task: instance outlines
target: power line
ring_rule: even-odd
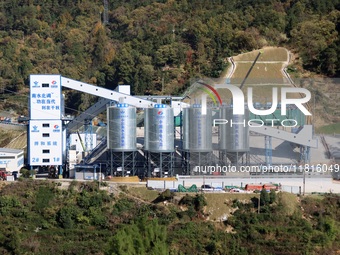
[[[30,109],[29,104],[28,106],[24,104],[18,102],[12,101],[14,102],[10,102],[18,106],[27,108],[28,112]],[[81,114],[85,112],[83,111],[81,111],[73,108],[67,107],[64,106],[65,109],[75,112],[78,114]],[[15,95],[22,95],[21,93],[14,91],[6,89],[3,90],[5,91]],[[89,115],[93,118],[97,116],[96,115],[92,115],[88,114]],[[80,122],[78,123],[83,125],[85,123]],[[25,97],[28,99],[31,97],[27,96]]]

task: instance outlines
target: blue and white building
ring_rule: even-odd
[[[63,106],[63,100],[61,90],[61,75],[30,75],[30,110],[29,133],[28,162],[31,167],[38,166],[62,166],[64,161],[63,154],[65,146],[65,139],[63,135],[63,131],[62,116],[64,111]]]
[[[5,148],[0,148],[0,169],[4,169],[7,171],[13,172],[14,171],[20,171],[20,170],[24,165],[24,151],[22,150],[13,149]]]

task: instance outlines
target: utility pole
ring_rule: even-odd
[[[164,71],[162,71],[162,93],[164,93]]]
[[[109,23],[108,20],[109,20],[108,15],[108,1],[106,0],[104,0],[104,7],[103,20],[103,24],[105,25]]]
[[[100,166],[99,171],[100,171],[98,181],[98,190],[100,190],[101,182],[102,178],[101,173],[101,169],[102,163],[99,163]]]
[[[303,196],[305,196],[305,190],[306,182],[305,169],[303,169]]]

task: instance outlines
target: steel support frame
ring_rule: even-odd
[[[108,163],[111,176],[122,176],[122,177],[130,175],[135,175],[136,173],[136,161],[137,151],[118,151],[108,150],[108,157],[109,161]]]
[[[234,166],[238,167],[242,165],[249,165],[250,163],[250,156],[249,151],[241,152],[229,152],[225,150],[221,151],[220,152],[220,160],[219,164],[223,166],[231,165]]]
[[[184,159],[183,165],[186,167],[183,169],[186,175],[195,175],[210,174],[208,173],[203,173],[195,171],[195,167],[197,166],[201,167],[198,169],[206,169],[203,167],[207,167],[215,165],[215,162],[213,162],[213,151],[203,152],[198,152],[184,151],[184,156],[183,161]]]
[[[264,137],[265,141],[265,162],[267,166],[273,165],[272,164],[272,137],[270,136],[266,136]]]
[[[161,178],[173,176],[174,174],[174,152],[157,152],[145,151],[146,159],[146,167],[147,171],[146,176],[149,177],[157,177]],[[159,172],[155,172],[155,168],[159,168]]]
[[[300,162],[303,164],[310,164],[310,147],[306,146],[301,146],[300,149]]]

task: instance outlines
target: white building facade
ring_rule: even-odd
[[[12,172],[15,171],[20,171],[20,170],[24,165],[24,151],[22,150],[13,149],[5,148],[0,148],[0,168],[5,169],[8,171]]]

